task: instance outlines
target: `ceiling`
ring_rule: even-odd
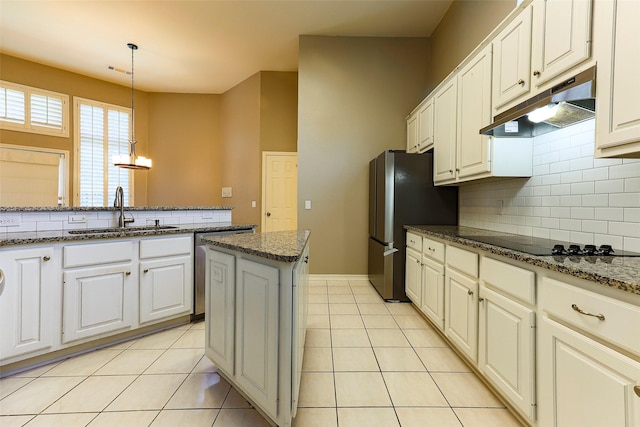
[[[0,0],[0,52],[10,55],[123,85],[130,85],[131,77],[123,72],[131,70],[131,50],[126,46],[129,41],[140,46],[134,54],[135,88],[152,92],[201,93],[222,93],[259,71],[296,71],[298,62],[298,35],[348,36],[430,36],[451,4],[453,0],[389,0],[385,1],[369,0],[344,1],[330,0],[248,1],[186,0]],[[109,66],[115,67],[118,71],[109,70]]]

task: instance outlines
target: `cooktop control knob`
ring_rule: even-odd
[[[603,255],[610,255],[614,252],[611,245],[600,245],[599,250],[600,254]]]
[[[571,245],[570,245],[567,251],[570,255],[582,255],[582,250],[581,250],[579,245],[573,244]]]
[[[552,250],[552,255],[562,255],[566,254],[566,252],[564,246],[561,244],[555,244]]]
[[[588,244],[584,246],[583,253],[586,255],[596,255],[597,251],[596,245]]]

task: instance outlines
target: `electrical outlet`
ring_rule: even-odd
[[[496,199],[496,211],[498,215],[503,215],[504,213],[504,203],[502,199],[498,199],[497,201]]]
[[[255,201],[251,201],[251,206],[252,208],[256,208],[257,206],[257,202]]]
[[[228,198],[232,197],[232,187],[222,187],[222,192],[221,196],[224,198]]]
[[[0,226],[19,226],[21,223],[21,217],[19,216],[0,216]]]

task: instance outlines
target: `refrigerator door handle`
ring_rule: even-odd
[[[399,251],[399,249],[391,247],[383,252],[383,256],[385,256],[385,257]]]

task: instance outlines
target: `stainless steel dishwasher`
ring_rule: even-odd
[[[194,244],[195,245],[194,252],[195,259],[194,266],[194,311],[191,317],[191,321],[195,321],[204,319],[205,313],[205,280],[206,258],[206,245],[201,239],[205,237],[221,236],[226,235],[248,233],[255,233],[254,227],[245,229],[238,229],[230,230],[195,233]]]

